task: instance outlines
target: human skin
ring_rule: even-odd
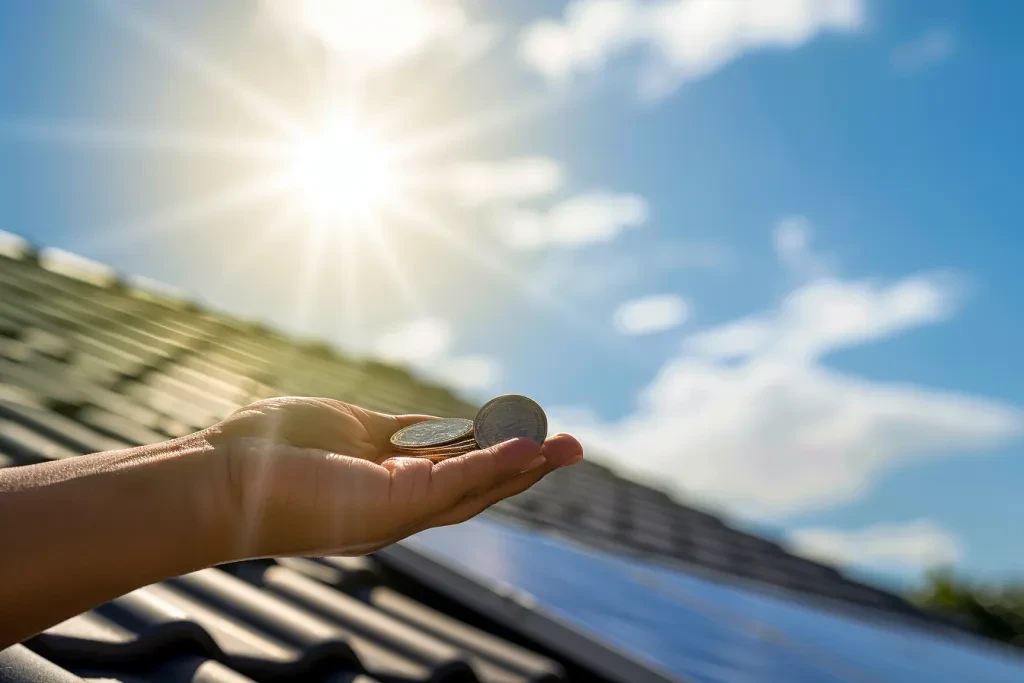
[[[571,435],[554,435],[540,445],[524,438],[436,463],[421,459],[391,456],[390,436],[400,428],[429,417],[385,415],[330,399],[286,397],[255,402],[202,432],[161,443],[0,471],[0,633],[0,650],[58,622],[149,583],[221,563],[261,557],[305,555],[356,555],[368,553],[425,529],[464,522],[496,502],[525,490],[555,469],[582,461],[582,446]]]

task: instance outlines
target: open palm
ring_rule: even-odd
[[[393,456],[389,437],[398,429],[431,417],[419,415],[388,416],[332,399],[286,397],[260,401],[241,409],[203,434],[213,448],[211,462],[216,463],[213,495],[227,504],[227,515],[231,516],[236,557],[254,557],[308,554],[365,554],[427,528],[463,522],[496,502],[527,489],[552,470],[581,461],[583,452],[578,442],[567,434],[550,437],[542,446],[523,438],[440,462]]]

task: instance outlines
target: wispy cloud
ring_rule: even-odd
[[[527,156],[495,161],[468,161],[454,164],[441,174],[440,182],[462,203],[472,206],[502,202],[521,202],[551,195],[562,187],[565,175],[560,164],[550,158],[539,156]]]
[[[773,241],[775,252],[781,263],[800,277],[810,279],[828,276],[832,270],[825,260],[811,250],[810,245],[812,230],[810,221],[805,216],[788,216],[778,222],[773,233]]]
[[[612,242],[586,251],[563,251],[541,261],[531,278],[540,291],[546,291],[564,301],[589,300],[605,302],[622,291],[633,291],[645,287],[660,277],[685,271],[699,271],[719,277],[734,266],[734,258],[730,249],[723,245],[710,242],[678,240],[659,240],[655,242],[631,243],[627,250]]]
[[[499,361],[494,357],[482,355],[473,355],[448,359],[444,359],[440,362],[434,365],[431,371],[436,378],[441,379],[460,390],[473,392],[495,387],[502,377],[502,370]]]
[[[533,249],[549,246],[574,247],[613,240],[624,230],[636,228],[644,224],[648,217],[648,207],[645,198],[634,194],[619,194],[601,191],[597,191],[575,196],[558,203],[547,212],[527,209],[512,209],[502,212],[497,221],[498,236],[508,245],[518,249]]]
[[[404,322],[381,335],[376,344],[375,351],[383,360],[399,363],[413,363],[427,361],[440,356],[447,352],[453,338],[453,332],[449,322],[437,318],[423,318]]]
[[[406,321],[397,325],[380,336],[373,348],[375,355],[386,361],[412,366],[424,375],[446,383],[460,390],[476,391],[494,387],[502,376],[501,365],[497,359],[484,355],[452,356],[451,349],[455,336],[451,323],[446,320],[428,317]]]
[[[473,56],[482,53],[496,41],[497,31],[493,25],[472,19],[458,0],[285,0],[261,0],[261,17],[270,25],[287,31],[298,40],[312,39],[341,56],[370,68],[390,67],[415,57],[428,49],[439,48]]]
[[[892,53],[893,68],[902,73],[911,73],[940,63],[950,57],[956,48],[956,42],[952,31],[946,28],[933,28],[913,39],[898,46]]]
[[[922,570],[955,563],[961,557],[961,544],[952,534],[928,519],[918,519],[911,522],[879,524],[856,530],[843,530],[821,527],[803,528],[790,533],[790,542],[797,552],[813,559],[837,565],[886,570]]]
[[[742,318],[690,336],[684,342],[684,350],[695,355],[715,359],[741,359],[768,358],[788,360],[815,360],[832,351],[882,339],[912,328],[942,322],[953,317],[962,298],[960,279],[949,274],[926,273],[911,276],[889,283],[866,280],[847,281],[832,279],[815,280],[793,290],[777,309]]]
[[[614,323],[617,330],[624,335],[643,335],[666,331],[681,326],[689,317],[691,308],[688,302],[680,296],[672,294],[650,296],[625,302],[618,307],[614,315]]]
[[[637,0],[573,0],[560,20],[542,19],[527,26],[520,37],[519,54],[523,61],[552,83],[564,83],[576,75],[600,71],[612,60],[633,49],[646,55],[639,82],[641,92],[649,96],[664,95],[683,82],[703,77],[749,52],[767,48],[795,49],[824,32],[854,32],[862,26],[864,19],[863,0],[661,0],[641,3]]]
[[[860,378],[828,368],[821,360],[832,351],[885,339],[910,329],[949,320],[964,300],[958,278],[924,273],[892,281],[820,279],[799,284],[776,309],[740,318],[683,338],[680,353],[668,361],[638,399],[635,411],[616,421],[601,420],[579,409],[551,411],[560,428],[574,431],[602,452],[630,454],[618,464],[639,475],[670,483],[694,496],[743,514],[775,517],[840,504],[860,497],[880,472],[916,458],[980,452],[1024,435],[1024,413],[1016,407],[968,395]]]

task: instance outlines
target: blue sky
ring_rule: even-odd
[[[1020,253],[1024,253],[1018,185],[1024,171],[1020,132],[1024,95],[1015,87],[1024,59],[1013,30],[1024,14],[1017,3],[845,0],[702,3],[687,0],[521,3],[390,0],[372,5],[303,3],[209,3],[21,2],[0,5],[0,228],[181,288],[212,305],[407,364],[480,397],[512,390],[536,397],[559,424],[583,436],[593,456],[884,580],[909,581],[930,564],[949,562],[973,577],[1008,578],[1024,571],[1019,538],[1023,385]],[[291,137],[317,140],[324,123],[353,120],[396,160],[387,193],[361,192],[357,208],[312,206],[296,183],[257,194],[251,182],[293,163]]]

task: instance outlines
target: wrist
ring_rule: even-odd
[[[223,448],[208,438],[204,431],[157,445],[150,472],[145,469],[150,463],[141,467],[138,475],[153,484],[163,499],[160,504],[161,515],[167,515],[171,525],[168,531],[180,551],[181,565],[176,569],[175,574],[232,561],[237,559],[238,520],[232,495],[230,470],[225,463]]]
[[[119,530],[123,539],[143,561],[146,573],[156,580],[232,560],[231,543],[233,532],[227,502],[220,496],[214,449],[200,433],[134,449],[92,455],[76,460],[89,461],[89,466],[78,477],[80,485],[107,499],[105,523]]]

